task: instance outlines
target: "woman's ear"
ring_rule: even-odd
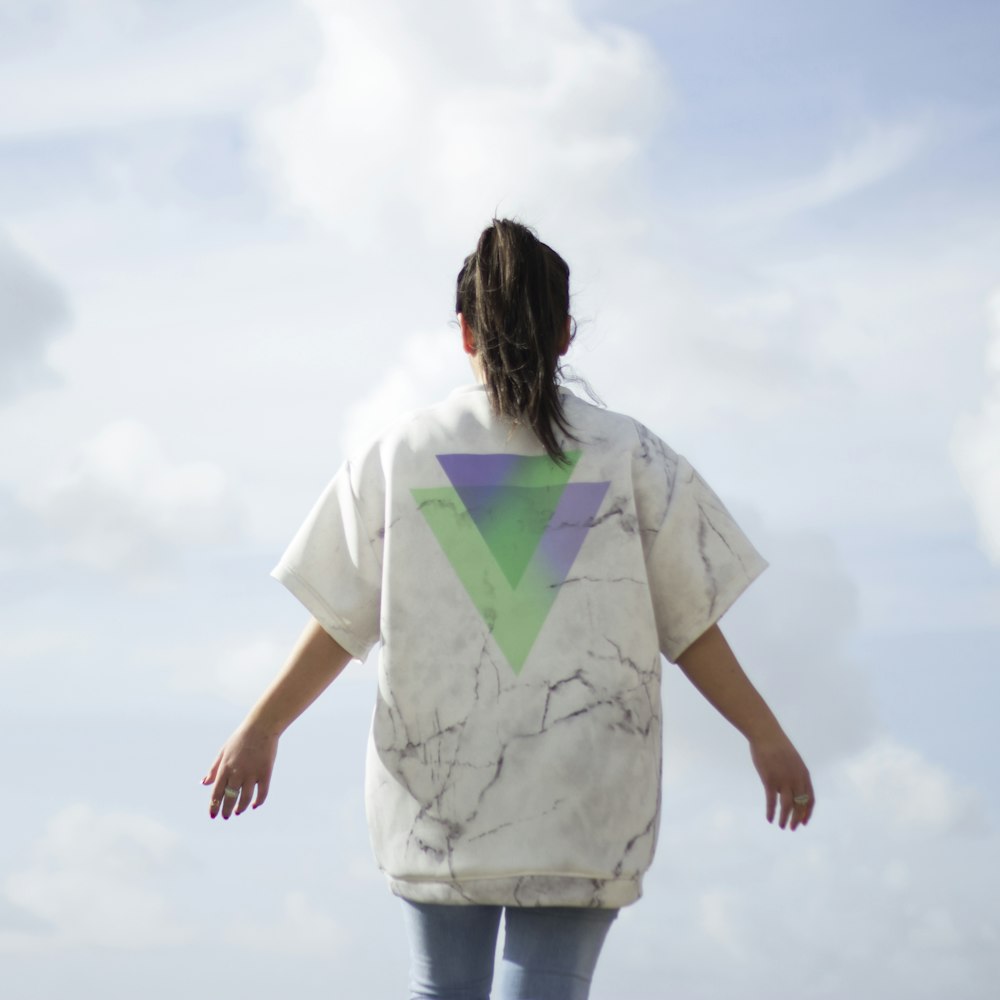
[[[563,337],[560,344],[559,355],[564,356],[568,351],[573,339],[573,322],[572,317],[568,315],[566,321],[566,325]]]
[[[462,334],[463,348],[466,354],[473,356],[476,354],[475,334],[462,313],[458,313],[457,316]]]

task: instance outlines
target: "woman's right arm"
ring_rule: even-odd
[[[677,663],[695,687],[725,718],[748,739],[752,760],[764,787],[766,799],[766,819],[773,822],[780,803],[779,825],[783,830],[787,825],[793,830],[808,823],[816,803],[809,771],[767,704],[746,675],[718,626],[713,625],[678,657]]]
[[[202,783],[211,786],[210,815],[213,819],[221,812],[224,819],[242,813],[251,803],[256,788],[255,808],[262,805],[267,795],[279,738],[285,730],[337,678],[352,656],[324,630],[313,618],[303,630],[282,671],[224,745]],[[226,788],[238,790],[238,795],[225,795]]]

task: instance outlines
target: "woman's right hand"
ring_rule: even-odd
[[[242,813],[250,806],[256,792],[253,808],[259,807],[266,799],[277,751],[279,737],[251,724],[244,723],[226,742],[203,780],[202,785],[212,785],[210,804],[210,816],[214,819],[221,812],[223,819]]]
[[[255,809],[263,804],[267,795],[280,735],[326,688],[342,671],[351,658],[350,654],[332,638],[315,619],[310,618],[282,671],[252,709],[245,720],[224,745],[202,783],[213,786],[210,804],[210,815],[213,819],[221,812],[224,819],[240,814],[250,806],[256,789]]]

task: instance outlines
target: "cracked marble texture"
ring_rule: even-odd
[[[366,802],[374,853],[395,892],[415,901],[520,905],[622,906],[637,899],[655,848],[661,797],[661,653],[673,660],[723,613],[765,565],[714,494],[686,461],[640,424],[565,394],[566,412],[578,440],[565,442],[570,463],[557,469],[527,430],[496,423],[481,387],[459,389],[439,405],[411,415],[366,452],[341,468],[274,571],[343,646],[362,658],[380,640],[378,691],[367,759]]]

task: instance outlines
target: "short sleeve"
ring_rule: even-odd
[[[647,570],[661,650],[672,663],[698,638],[720,618],[767,565],[713,491],[683,457],[671,456],[676,460],[670,495],[660,525],[654,530],[652,542],[647,551]]]
[[[374,543],[377,529],[362,518],[352,485],[350,464],[345,463],[320,497],[271,574],[291,592],[334,639],[353,656],[363,660],[380,638],[381,567]]]

